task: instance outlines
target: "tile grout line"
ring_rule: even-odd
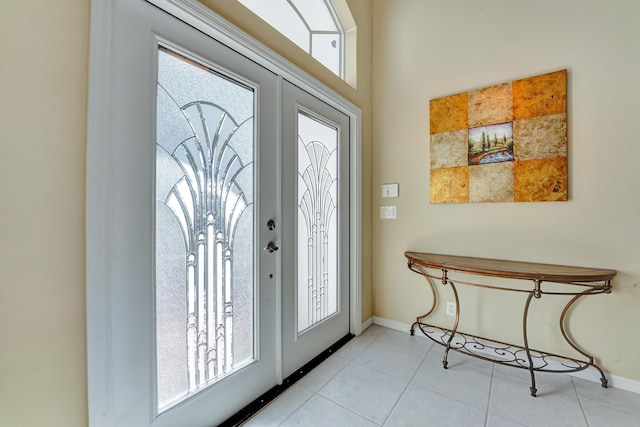
[[[299,386],[311,392],[310,396],[306,399],[295,409],[287,414],[277,425],[282,427],[298,411],[314,397],[325,399],[350,413],[363,418],[375,425],[382,426],[388,425],[391,419],[403,414],[398,412],[399,404],[408,394],[408,389],[410,385],[429,391],[471,407],[475,406],[446,395],[414,384],[417,375],[431,353],[438,355],[440,347],[433,344],[427,349],[415,350],[403,340],[401,344],[392,341],[394,337],[383,333],[366,335],[368,343],[361,348],[350,358],[339,356],[346,361],[345,365],[340,367],[337,371],[328,377],[316,391],[301,384]],[[341,372],[349,366],[360,366],[397,380],[401,379],[392,375],[362,364],[356,361],[365,351],[380,343],[384,343],[408,350],[413,350],[417,353],[422,353],[416,368],[408,380],[400,380],[405,383],[400,393],[391,406],[390,410],[382,420],[373,420],[369,415],[361,413],[318,393]],[[615,408],[610,402],[606,403],[582,394],[579,387],[581,379],[569,378],[574,397],[577,401],[586,427],[592,426],[584,404],[593,404],[632,416],[637,416],[632,410]],[[503,375],[497,368],[498,364],[491,364],[489,388],[487,395],[487,400],[484,417],[484,423],[480,424],[486,427],[490,426],[492,402],[501,393],[496,393],[495,387],[502,377],[510,379],[517,383],[521,382],[509,375]],[[510,416],[493,414],[520,425],[522,421],[514,419]],[[577,414],[575,420],[580,419]]]
[[[377,340],[377,338],[370,335],[365,336],[370,336],[375,339],[370,343],[366,345],[350,359],[342,357],[337,354],[339,351],[335,352],[329,357],[338,355],[340,357],[346,360],[348,362],[333,375],[317,390],[313,390],[301,384],[299,386],[304,388],[312,393],[310,397],[307,399],[298,407],[285,417],[277,426],[281,426],[301,408],[314,397],[325,399],[341,407],[346,410],[359,416],[362,416],[368,420],[373,421],[369,418],[362,415],[318,393],[325,386],[334,378],[348,366],[353,363],[356,357]],[[321,365],[317,365],[315,369]],[[359,335],[363,337],[363,334]]]
[[[341,371],[345,369],[350,365],[355,365],[369,369],[373,371],[381,373],[392,378],[395,377],[383,373],[375,369],[368,367],[356,362],[356,360],[366,349],[374,344],[379,339],[381,335],[365,335],[374,339],[369,344],[364,347],[342,368],[339,370]],[[374,423],[375,425],[383,426],[386,419],[381,425],[376,421],[372,419],[367,415],[358,412],[352,409],[345,406],[339,402],[315,392],[318,396],[329,401],[354,414]],[[323,386],[319,391],[324,388],[324,384]],[[325,385],[329,383],[329,381],[326,382]],[[332,377],[333,379],[337,374]]]
[[[315,391],[309,390],[313,392],[312,393],[307,399],[303,401],[301,405],[300,405],[288,414],[277,426],[281,426],[294,414],[308,402],[313,398],[316,393]],[[306,388],[301,385],[297,385],[300,387]]]
[[[398,398],[391,409],[389,413],[385,418],[381,426],[383,426],[387,423],[389,419],[394,413],[399,403],[405,395],[407,391],[413,380],[417,374],[420,368],[426,359],[428,354],[430,353],[433,347],[433,343],[430,348],[426,352],[417,367],[415,371],[407,383],[403,391]]]
[[[382,424],[378,424],[375,420],[373,420],[367,415],[357,412],[352,409],[345,406],[339,402],[334,401],[334,400],[319,393],[329,382],[350,365],[355,365],[362,366],[368,369],[371,369],[356,362],[357,357],[361,354],[378,340],[380,336],[368,335],[362,334],[359,336],[365,336],[373,338],[373,339],[370,343],[366,345],[350,359],[345,358],[348,362],[335,374],[329,380],[324,383],[322,387],[316,391],[312,391],[314,395],[326,400],[356,415],[374,423],[374,424],[382,426]],[[293,413],[286,417],[289,418]]]
[[[281,384],[277,384],[221,423],[220,426],[239,426],[244,424],[272,402],[282,395],[292,386],[349,342],[354,338],[354,334],[347,334],[304,365],[285,378]]]
[[[574,392],[576,396],[582,415],[587,427],[591,426],[590,425],[588,418],[584,409],[584,407],[581,396],[577,389],[576,385],[573,379],[573,378],[570,377],[571,384]]]
[[[491,377],[489,387],[489,392],[487,402],[487,407],[485,413],[485,424],[484,422],[485,427],[488,427],[489,416],[490,412],[493,388],[493,384],[495,371],[495,363],[492,367],[491,373]]]

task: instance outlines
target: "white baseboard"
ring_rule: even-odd
[[[405,324],[403,323],[374,316],[372,319],[374,324],[388,328],[408,333],[410,330],[410,325]]]
[[[614,388],[640,394],[640,381],[606,373],[609,380],[608,386]],[[363,331],[372,324],[382,326],[387,328],[409,333],[411,325],[395,321],[374,316],[366,321],[363,325]],[[598,372],[592,368],[582,371],[566,374],[577,378],[600,384],[600,376]],[[592,375],[595,371],[596,375]]]
[[[366,320],[366,321],[362,323],[361,332],[363,332],[374,323],[374,317],[371,317]]]

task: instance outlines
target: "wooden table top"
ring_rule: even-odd
[[[527,280],[559,282],[588,282],[609,281],[617,274],[617,270],[598,268],[580,267],[538,263],[513,261],[428,253],[406,251],[405,255],[410,262],[424,267],[452,271],[458,271],[471,274]]]

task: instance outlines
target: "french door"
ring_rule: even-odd
[[[282,94],[282,108],[283,136],[282,141],[283,207],[282,219],[286,229],[283,238],[283,372],[286,377],[349,332],[349,159],[349,118],[344,114],[284,80]]]
[[[278,112],[269,104],[278,97],[278,77],[144,1],[117,1],[113,46],[112,137],[109,202],[111,213],[111,349],[112,389],[111,398],[112,426],[209,426],[219,423],[278,382],[275,326],[277,310],[276,257],[260,249],[276,236],[266,223],[278,214],[276,183],[277,150],[266,148],[277,143]]]
[[[105,109],[103,146],[88,145],[88,299],[90,420],[92,425],[143,426],[208,426],[220,423],[349,332],[349,118],[270,71],[143,0],[114,0],[113,38],[110,52],[108,104]],[[107,302],[98,305],[98,295]],[[99,284],[100,293],[90,287]],[[103,308],[94,314],[91,307]]]

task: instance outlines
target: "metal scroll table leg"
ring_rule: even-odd
[[[448,365],[447,356],[448,358],[448,353],[451,348],[451,343],[456,333],[458,327],[460,312],[459,300],[456,288],[453,282],[447,280],[443,276],[443,283],[450,285],[454,295],[456,307],[456,312],[454,325],[452,329],[451,334],[447,342],[445,351],[443,359],[443,368],[447,369]]]
[[[559,320],[559,324],[561,332],[564,338],[569,345],[578,352],[587,358],[588,358],[588,365],[592,366],[600,372],[601,378],[601,383],[602,387],[607,388],[608,386],[608,381],[603,370],[599,366],[594,363],[594,358],[592,356],[581,349],[571,340],[566,332],[565,327],[566,316],[570,308],[577,300],[583,296],[588,294],[593,293],[594,289],[589,289],[573,297],[567,304],[563,310]]]
[[[432,293],[432,306],[429,311],[425,314],[417,317],[415,322],[411,326],[410,331],[410,335],[414,336],[414,330],[416,326],[419,326],[420,321],[425,318],[429,316],[435,309],[437,301],[437,296],[434,284],[429,276],[424,276],[430,286]],[[411,264],[410,267],[411,269]]]
[[[525,350],[529,365],[529,369],[531,380],[531,385],[530,389],[531,393],[531,396],[536,397],[537,390],[535,382],[534,368],[529,346],[527,332],[527,320],[528,312],[531,300],[535,293],[536,292],[532,291],[528,295],[525,306],[523,316],[523,330],[524,344]]]

